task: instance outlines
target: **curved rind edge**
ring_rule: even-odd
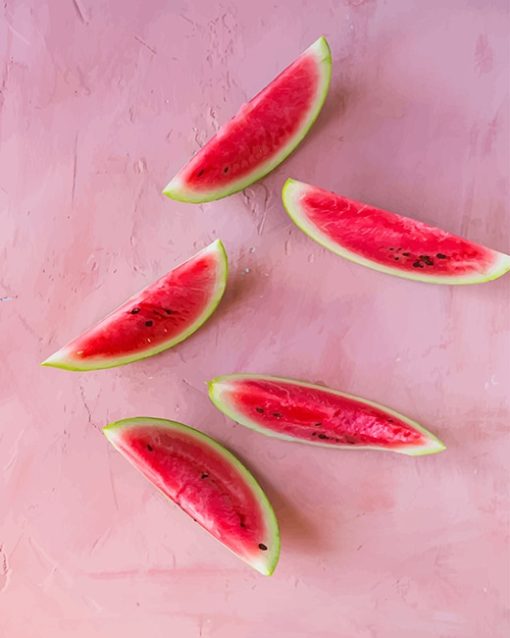
[[[263,167],[228,187],[207,193],[196,193],[185,189],[180,178],[181,172],[185,169],[189,162],[176,174],[163,190],[162,193],[173,200],[185,203],[205,203],[218,200],[236,193],[251,185],[266,176],[287,159],[290,154],[295,151],[306,136],[319,116],[327,96],[331,80],[332,62],[331,50],[325,37],[321,35],[303,54],[310,50],[319,57],[318,64],[322,71],[322,81],[317,92],[317,100],[310,112],[310,116],[301,129],[277,155]]]
[[[103,433],[110,443],[139,471],[137,466],[123,455],[116,443],[117,438],[116,433],[132,426],[143,425],[155,425],[167,427],[180,431],[203,442],[217,452],[230,463],[234,466],[253,492],[262,511],[268,532],[272,540],[272,551],[267,557],[267,563],[254,562],[237,554],[221,543],[220,539],[215,539],[238,558],[242,560],[262,574],[268,576],[272,575],[277,565],[280,554],[281,544],[279,526],[274,510],[268,498],[260,484],[251,472],[232,452],[210,436],[195,428],[179,422],[162,418],[148,417],[131,417],[112,422],[102,428]],[[168,499],[172,502],[170,498],[159,488],[146,477],[148,481]]]
[[[66,353],[67,345],[57,351],[40,364],[41,366],[57,368],[69,371],[82,372],[108,369],[121,366],[154,356],[179,344],[187,339],[206,323],[216,310],[220,303],[226,288],[228,276],[228,257],[222,240],[218,239],[188,259],[175,266],[172,270],[197,257],[202,253],[209,250],[217,252],[219,262],[222,266],[217,279],[215,292],[203,313],[188,329],[173,339],[147,351],[131,356],[92,362],[88,365],[76,365],[76,361],[68,357]]]
[[[463,276],[440,277],[421,275],[385,266],[360,256],[344,248],[339,244],[334,242],[307,220],[301,211],[299,205],[293,201],[293,197],[298,190],[306,188],[314,188],[314,186],[289,178],[285,181],[282,191],[282,200],[285,211],[296,226],[305,234],[317,243],[333,253],[358,265],[363,266],[382,273],[420,282],[445,285],[466,285],[484,283],[497,279],[510,271],[510,255],[490,249],[496,257],[495,262],[488,272]]]
[[[332,389],[328,387],[310,383],[296,379],[259,374],[243,373],[217,376],[208,382],[208,391],[210,400],[217,409],[234,421],[265,436],[303,444],[331,449],[360,450],[375,450],[387,452],[393,452],[410,456],[418,456],[434,454],[446,450],[446,445],[435,435],[419,423],[397,411],[385,405],[358,396]],[[310,388],[329,392],[342,397],[349,398],[379,409],[403,421],[416,430],[423,434],[426,439],[426,443],[422,445],[397,448],[387,448],[376,446],[350,446],[332,445],[310,441],[279,433],[264,427],[236,411],[229,403],[222,398],[220,384],[233,380],[257,379],[291,383]]]

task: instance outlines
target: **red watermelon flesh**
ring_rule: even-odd
[[[182,341],[200,327],[212,313],[220,301],[226,286],[227,268],[226,255],[222,243],[218,240],[121,305],[96,326],[68,344],[45,361],[43,365],[73,370],[92,370],[117,366],[156,354]]]
[[[377,270],[406,278],[435,283],[460,284],[480,283],[499,277],[510,269],[510,257],[435,227],[430,226],[419,221],[367,205],[295,180],[287,180],[283,190],[284,206],[292,219],[305,233],[330,250],[350,260]]]
[[[304,137],[320,112],[328,90],[331,70],[331,57],[328,45],[324,38],[320,38],[251,101],[243,106],[236,116],[226,124],[219,131],[172,180],[163,192],[173,199],[192,202],[203,202],[217,199],[238,191],[264,176],[289,155]]]
[[[273,572],[279,557],[279,535],[277,522],[269,501],[255,479],[237,458],[216,442],[199,431],[182,424],[162,419],[141,417],[112,423],[104,428],[104,433],[115,447],[160,490],[213,536],[243,560],[262,573],[268,575]]]
[[[282,378],[259,375],[239,375],[221,376],[210,382],[209,394],[214,404],[223,412],[239,423],[270,436],[317,445],[354,449],[358,448],[388,450],[410,455],[420,455],[438,452],[444,449],[443,443],[416,422],[386,407],[367,400],[317,385]]]

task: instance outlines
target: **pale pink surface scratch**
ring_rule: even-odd
[[[288,175],[440,225],[500,250],[510,251],[509,183],[508,8],[505,2],[273,0],[211,2],[204,0],[75,0],[52,2],[10,0],[0,7],[0,316],[0,636],[8,638],[196,638],[502,638],[510,633],[508,615],[509,443],[509,277],[483,286],[453,290],[392,279],[342,261],[320,248],[293,227],[280,206],[278,190]],[[250,571],[162,498],[108,446],[98,429],[104,422],[137,414],[176,418],[201,427],[234,448],[266,485],[281,521],[284,554],[271,580]],[[241,369],[303,377],[385,402],[421,420],[446,441],[448,452],[420,460],[373,453],[333,453],[269,440],[233,425],[209,405],[204,380]],[[198,208],[168,201],[159,193],[174,172],[245,101],[322,32],[330,39],[335,61],[332,91],[318,124],[302,148],[266,180],[231,198]],[[224,239],[232,261],[231,287],[216,317],[185,344],[159,357],[123,368],[82,375],[39,368],[38,363],[125,298],[216,237]]]

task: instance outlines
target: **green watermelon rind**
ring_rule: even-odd
[[[359,255],[345,248],[333,241],[324,233],[308,220],[302,211],[299,202],[299,197],[307,188],[314,188],[310,185],[290,178],[285,181],[282,191],[282,199],[284,208],[291,219],[305,234],[322,246],[337,255],[359,265],[387,274],[424,283],[451,285],[464,285],[484,283],[497,279],[510,271],[510,256],[500,252],[492,250],[496,260],[486,273],[470,273],[466,275],[450,276],[437,276],[402,270],[383,265]]]
[[[280,534],[278,522],[272,506],[263,489],[253,475],[239,460],[234,454],[212,438],[198,430],[182,423],[166,419],[150,417],[134,417],[115,421],[103,427],[103,433],[116,450],[122,453],[117,444],[119,433],[131,427],[142,425],[152,425],[166,427],[183,433],[197,440],[204,445],[209,447],[223,457],[229,464],[233,466],[251,490],[260,506],[267,532],[267,536],[263,540],[269,549],[261,555],[262,561],[251,560],[246,557],[238,555],[227,547],[234,555],[243,560],[262,574],[268,576],[272,575],[278,562],[280,553]],[[169,501],[174,502],[161,489],[146,477]],[[138,469],[134,462],[124,456],[133,466]]]
[[[419,456],[439,453],[447,448],[442,441],[419,423],[400,413],[384,405],[347,393],[332,389],[328,387],[289,378],[258,374],[245,373],[219,376],[208,382],[209,394],[210,399],[217,409],[239,424],[267,436],[283,440],[332,449],[361,450],[375,450],[389,452],[394,452],[410,456]],[[222,386],[230,381],[252,380],[250,379],[290,383],[320,391],[325,391],[343,398],[351,399],[383,411],[387,414],[399,419],[424,435],[427,440],[425,444],[390,448],[372,445],[334,445],[307,440],[276,432],[261,425],[252,419],[247,418],[244,414],[234,408],[229,401],[222,398]]]
[[[272,171],[280,164],[296,149],[306,136],[320,114],[328,93],[331,78],[332,60],[330,48],[325,36],[322,36],[307,49],[315,55],[321,75],[321,79],[314,102],[303,124],[299,130],[285,146],[274,156],[254,171],[231,184],[213,191],[199,192],[185,188],[180,178],[181,171],[186,169],[187,163],[163,190],[163,194],[174,200],[187,203],[203,203],[217,200],[240,191],[264,177]]]
[[[89,362],[80,362],[68,356],[66,350],[68,346],[63,347],[44,361],[40,365],[63,369],[69,371],[91,371],[111,368],[126,365],[153,356],[173,347],[188,338],[206,322],[216,310],[222,298],[227,285],[228,269],[228,258],[223,243],[218,239],[190,259],[194,259],[207,251],[216,253],[220,267],[214,292],[201,315],[185,330],[170,340],[160,344],[152,349],[123,357],[105,358],[97,358]],[[135,299],[138,295],[134,295],[131,299]],[[118,309],[109,314],[113,315]]]

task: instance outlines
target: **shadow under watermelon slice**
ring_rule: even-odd
[[[164,189],[163,193],[174,200],[196,203],[212,201],[239,191],[266,175],[282,162],[302,141],[318,116],[326,98],[330,82],[332,61],[329,46],[325,38],[321,37],[275,79],[243,107],[179,172]]]
[[[44,361],[42,365],[77,371],[96,370],[124,365],[159,353],[183,341],[201,327],[218,306],[226,287],[228,268],[226,252],[221,241],[217,240],[204,249],[125,302],[94,327],[69,343]]]
[[[218,377],[209,382],[209,396],[214,405],[225,414],[238,423],[266,435],[286,440],[331,448],[356,449],[372,449],[395,452],[415,456],[437,453],[445,449],[444,443],[418,423],[391,409],[371,401],[322,386],[285,378],[251,374],[233,374]]]
[[[510,256],[474,243],[468,240],[410,218],[349,199],[343,196],[289,178],[283,187],[282,196],[284,207],[294,223],[315,241],[336,254],[358,264],[392,275],[428,283],[457,285],[483,283],[500,277],[510,270]]]
[[[105,435],[115,448],[157,488],[232,552],[262,574],[271,576],[278,561],[280,550],[280,536],[277,520],[270,503],[259,484],[243,464],[229,451],[211,438],[195,429],[177,422],[146,417],[137,417],[111,423],[103,429]]]

